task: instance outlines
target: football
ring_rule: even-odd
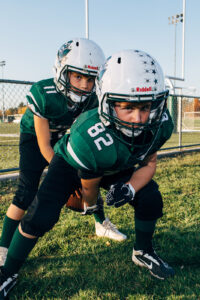
[[[82,197],[81,195],[79,199],[76,194],[71,194],[67,202],[66,203],[66,207],[74,211],[81,212],[85,211],[84,210],[84,203],[82,199]]]

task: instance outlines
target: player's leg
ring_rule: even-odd
[[[17,227],[8,250],[8,254],[4,266],[1,268],[2,274],[0,278],[3,282],[0,288],[0,297],[2,291],[6,289],[7,285],[12,282],[14,285],[16,282],[17,274],[30,252],[36,244],[38,237],[41,237],[54,226],[57,221],[58,221],[61,209],[66,202],[66,200],[74,191],[76,187],[77,171],[67,164],[63,159],[58,157],[55,155],[50,165],[47,173],[39,189],[37,194],[29,207],[27,212],[21,221],[19,229]]]
[[[0,242],[0,266],[4,264],[7,253],[7,250],[10,244],[13,234],[25,212],[30,204],[33,200],[37,191],[41,175],[47,163],[41,154],[38,146],[36,137],[30,134],[20,134],[20,162],[19,166],[20,170],[19,175],[19,180],[18,187],[12,202],[7,211],[4,221]]]
[[[164,279],[174,275],[174,270],[158,256],[153,248],[152,241],[157,219],[162,217],[162,210],[163,206],[162,197],[159,191],[157,183],[156,184],[152,179],[148,184],[137,193],[136,194],[132,204],[135,209],[135,222],[136,242],[133,249],[132,258],[133,262],[138,265],[148,268],[151,274],[156,277],[160,279]]]

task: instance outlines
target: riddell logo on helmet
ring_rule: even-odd
[[[94,66],[86,65],[85,64],[85,68],[91,69],[94,70],[98,70],[99,68]]]
[[[141,87],[136,87],[136,91],[139,92],[143,92],[152,91],[152,87],[145,87],[139,88]]]

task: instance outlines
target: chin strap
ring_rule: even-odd
[[[80,96],[71,91],[69,91],[68,90],[67,95],[74,103],[80,103],[85,101],[88,97],[89,96],[83,96],[85,95]]]

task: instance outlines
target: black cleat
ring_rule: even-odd
[[[148,268],[151,274],[155,277],[159,279],[163,280],[169,277],[174,276],[175,273],[172,267],[170,267],[167,263],[163,262],[161,258],[159,258],[159,257],[153,249],[149,252],[147,252],[143,250],[135,250],[133,247],[132,260],[136,265],[137,265]]]
[[[0,269],[0,299],[6,299],[9,292],[15,285],[17,281],[18,274],[8,275],[7,275],[5,271],[1,266]]]

